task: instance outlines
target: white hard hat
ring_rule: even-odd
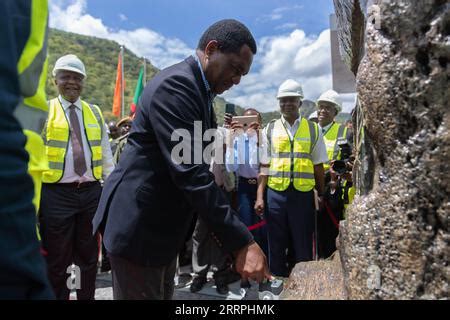
[[[315,111],[312,113],[311,114],[308,118],[308,120],[310,120],[314,118],[318,118],[318,114],[317,111]]]
[[[333,90],[328,90],[321,95],[317,101],[317,107],[321,101],[328,102],[334,104],[335,107],[338,113],[342,111],[342,102],[337,92]]]
[[[303,91],[301,86],[297,81],[290,79],[288,79],[281,84],[278,91],[277,98],[278,99],[285,97],[300,97],[301,100],[304,96],[303,95]]]
[[[53,76],[56,76],[58,70],[65,70],[74,72],[82,75],[86,78],[86,73],[84,64],[83,63],[77,56],[72,54],[68,54],[59,58],[56,62],[53,71]]]

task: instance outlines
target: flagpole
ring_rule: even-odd
[[[120,118],[124,118],[125,111],[124,108],[124,47],[125,46],[121,45],[121,63],[122,61],[121,66],[121,71],[122,77],[121,81],[122,99],[122,106],[121,111],[122,117]]]
[[[144,65],[144,69],[143,82],[144,88],[146,84],[146,59],[144,55],[143,59]]]

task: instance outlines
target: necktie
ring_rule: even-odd
[[[86,165],[81,134],[81,131],[79,122],[78,117],[75,110],[76,106],[71,104],[70,109],[70,113],[71,135],[72,149],[73,153],[74,167],[74,171],[81,177],[87,171]]]

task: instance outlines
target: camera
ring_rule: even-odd
[[[338,139],[337,143],[340,149],[341,157],[342,160],[335,160],[332,166],[332,168],[338,175],[342,175],[348,172],[347,168],[347,164],[350,160],[351,154],[352,152],[351,147],[348,142],[347,139]]]

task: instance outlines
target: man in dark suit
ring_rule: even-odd
[[[237,20],[222,20],[209,27],[200,39],[195,57],[191,56],[185,60],[158,73],[146,87],[139,103],[138,111],[125,148],[117,166],[106,182],[96,215],[93,222],[94,230],[104,230],[104,244],[110,256],[113,278],[114,299],[171,299],[173,292],[176,257],[183,244],[195,210],[209,227],[211,235],[222,249],[234,255],[236,269],[243,277],[260,281],[270,277],[263,252],[254,241],[250,233],[231,208],[225,194],[215,183],[213,175],[209,171],[209,163],[199,161],[179,163],[172,158],[173,148],[179,144],[179,139],[172,139],[175,130],[192,137],[182,141],[189,146],[190,150],[183,149],[183,158],[198,160],[198,149],[194,147],[200,145],[200,158],[207,144],[194,136],[194,127],[197,133],[201,123],[201,137],[206,130],[214,127],[212,101],[216,94],[220,94],[238,84],[242,76],[248,74],[256,48],[256,43],[249,30]]]

